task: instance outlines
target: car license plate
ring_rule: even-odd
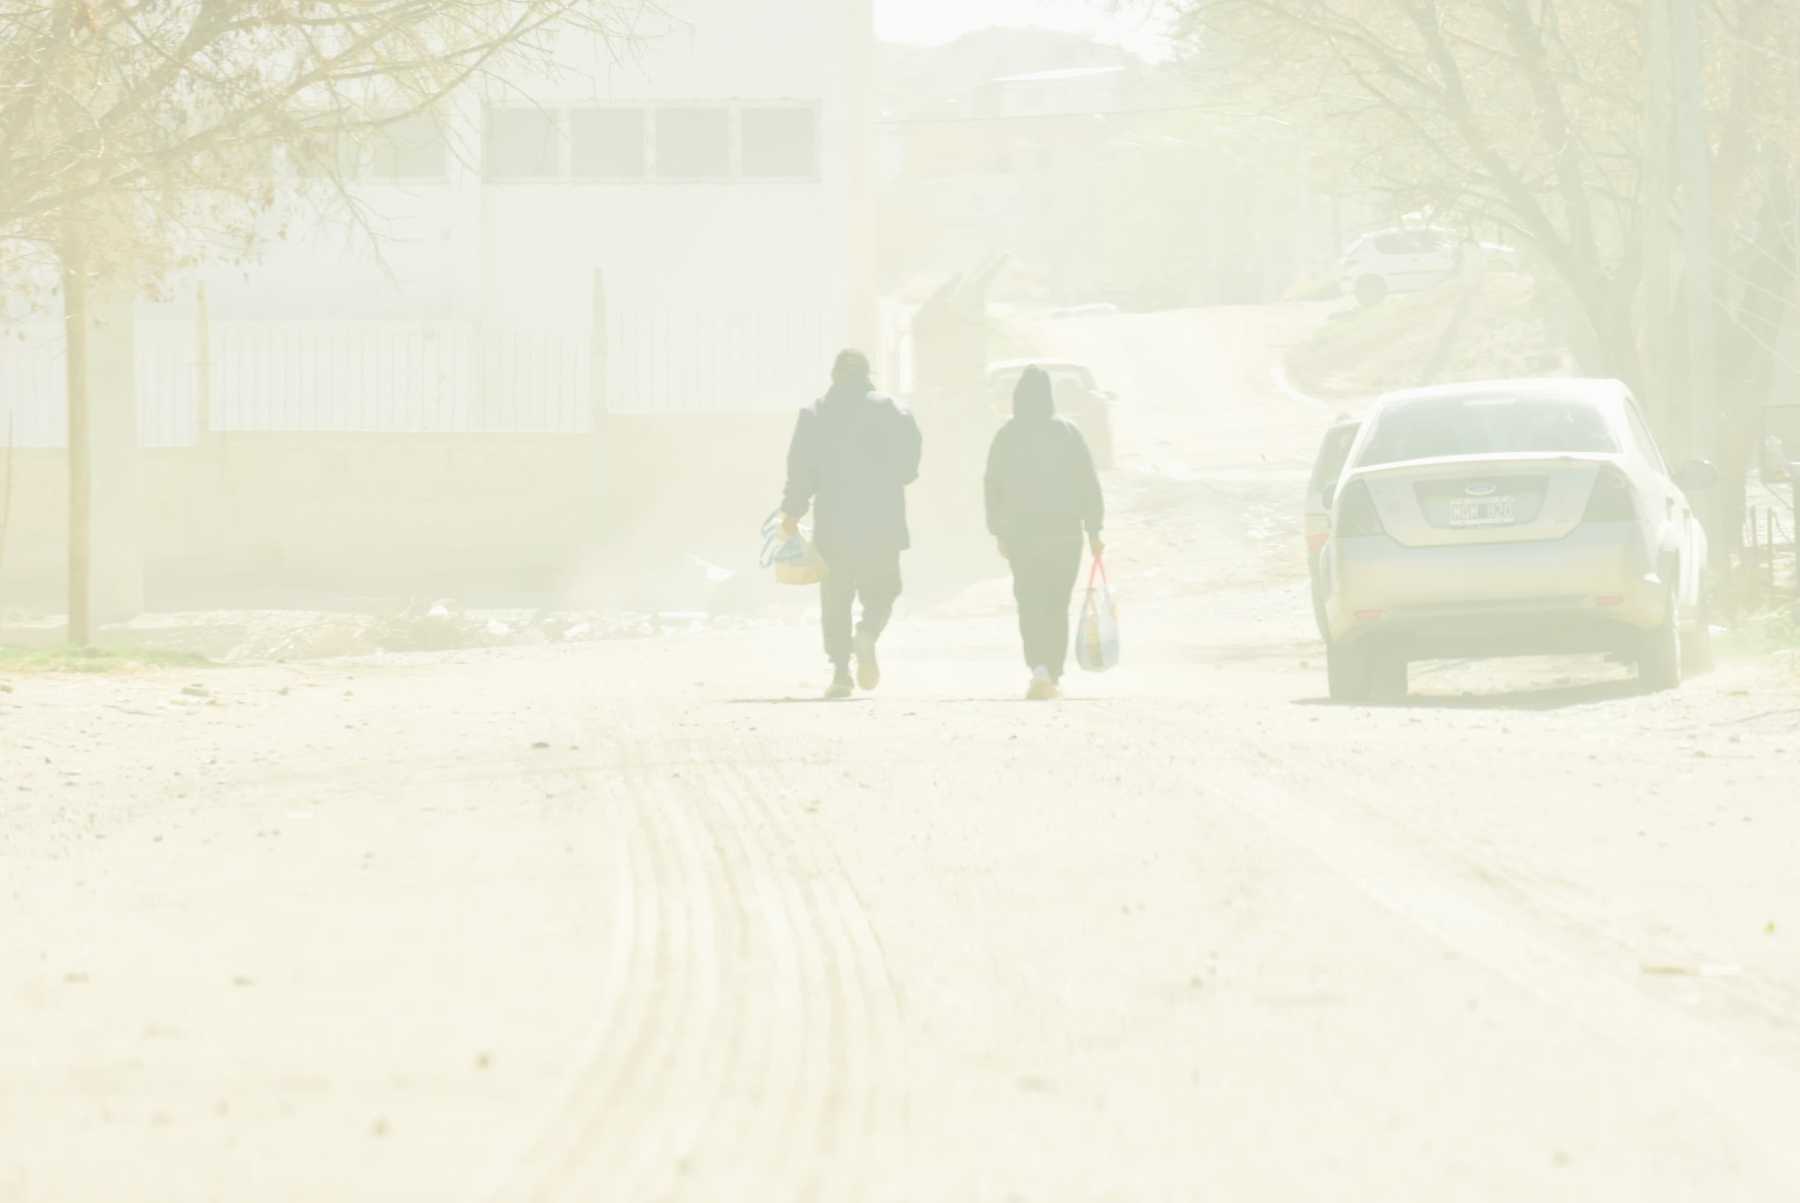
[[[1508,496],[1483,498],[1458,498],[1449,500],[1448,519],[1451,527],[1482,527],[1515,524],[1515,498]]]

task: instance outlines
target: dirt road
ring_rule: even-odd
[[[1792,662],[1731,663],[1676,694],[1642,698],[1606,667],[1572,661],[1429,668],[1403,708],[1327,707],[1293,545],[1295,478],[1324,413],[1267,395],[1267,317],[1222,313],[1070,323],[1046,334],[1108,368],[1130,405],[1112,534],[1127,608],[1128,665],[1053,707],[1022,704],[1003,584],[993,580],[905,612],[888,649],[889,681],[874,699],[819,706],[816,640],[797,599],[792,621],[747,633],[99,679],[14,677],[0,712],[0,1200],[471,1200],[1780,1200],[1800,1198],[1800,874],[1800,688]]]

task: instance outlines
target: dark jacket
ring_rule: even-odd
[[[918,478],[922,436],[911,413],[891,398],[870,391],[866,385],[838,386],[800,413],[790,445],[783,511],[798,519],[816,504],[814,541],[824,558],[840,553],[900,551],[910,546],[904,488]]]
[[[1073,423],[1055,416],[1050,380],[1041,370],[1030,369],[1022,376],[1014,398],[1014,416],[996,435],[989,453],[985,482],[987,524],[990,532],[1002,540],[1046,536],[1079,537],[1084,527],[1090,533],[1100,533],[1104,520],[1103,496],[1093,459],[1084,437]]]

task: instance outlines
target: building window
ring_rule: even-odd
[[[368,140],[367,174],[369,178],[381,180],[437,180],[447,177],[448,149],[445,137],[435,118],[428,114],[416,114],[371,131]]]
[[[640,108],[575,109],[570,115],[571,151],[571,175],[578,179],[599,180],[642,179],[647,173],[646,134],[647,127],[646,114]]]
[[[494,108],[488,110],[483,149],[484,172],[491,179],[544,179],[561,175],[556,118],[552,111],[538,108]]]
[[[731,127],[729,110],[724,108],[669,108],[658,110],[655,119],[656,153],[656,174],[662,178],[685,179],[711,179],[728,177],[731,173]]]
[[[817,110],[811,106],[744,108],[741,113],[741,168],[743,176],[757,178],[815,178],[818,173],[819,146]]]

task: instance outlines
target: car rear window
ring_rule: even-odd
[[[1381,415],[1358,459],[1359,468],[1440,457],[1500,454],[1563,453],[1614,453],[1620,449],[1601,412],[1588,404],[1565,400],[1503,396],[1475,396],[1412,401],[1389,407]]]

